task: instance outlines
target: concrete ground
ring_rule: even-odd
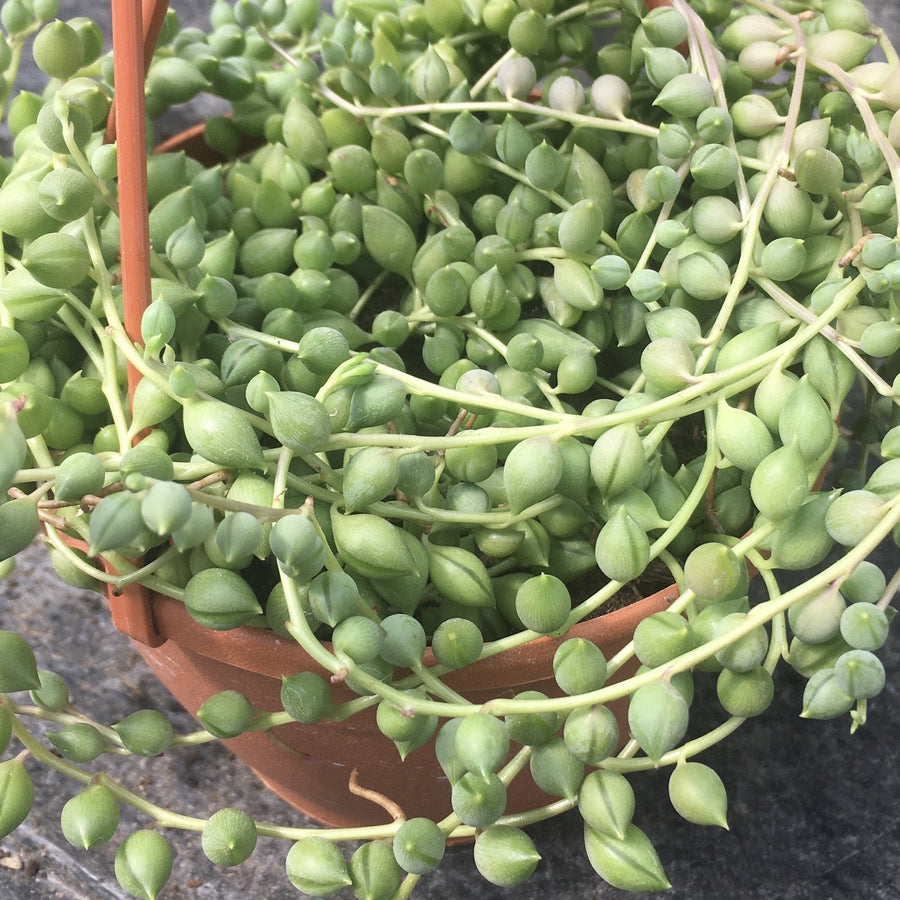
[[[653,838],[674,887],[668,895],[683,900],[892,900],[900,895],[900,775],[895,759],[900,740],[900,651],[896,636],[882,655],[888,678],[887,688],[870,706],[869,724],[851,737],[847,721],[815,722],[798,720],[803,682],[789,671],[780,674],[776,702],[760,719],[748,721],[737,736],[702,757],[720,773],[729,791],[731,832],[687,825],[672,810],[665,795],[665,772],[636,777],[637,823]],[[41,667],[55,670],[68,681],[74,702],[103,721],[113,722],[139,707],[156,707],[170,715],[179,731],[193,729],[193,722],[162,689],[125,638],[112,628],[100,595],[77,591],[59,582],[38,546],[28,551],[14,575],[0,584],[0,627],[21,632],[33,644]],[[87,854],[71,847],[59,834],[59,810],[75,789],[70,782],[30,765],[36,788],[36,804],[23,826],[0,842],[0,900],[118,900],[126,896],[114,880],[112,845]],[[259,819],[300,826],[303,818],[263,790],[251,773],[220,746],[169,753],[159,758],[108,766],[133,789],[176,811],[206,815],[225,805],[243,808]],[[584,856],[579,816],[571,813],[529,829],[543,857],[534,878],[519,888],[505,891],[485,883],[473,868],[471,847],[452,848],[438,872],[424,879],[416,896],[433,900],[454,900],[458,897],[577,900],[588,897],[618,900],[637,896],[601,884]],[[196,834],[171,834],[176,851],[175,870],[163,896],[173,900],[283,900],[300,896],[284,878],[283,861],[288,844],[264,838],[249,862],[233,870],[216,867],[203,857]],[[870,1],[874,17],[900,38],[900,8],[891,0]],[[61,0],[64,18],[83,11],[100,20],[109,15],[105,6]],[[207,3],[175,3],[185,25],[203,17]],[[147,823],[125,809],[117,838]],[[900,554],[890,548],[878,559],[890,574],[900,562]],[[702,710],[696,728],[704,726]]]
[[[688,825],[675,814],[666,799],[666,772],[642,774],[633,780],[637,795],[636,822],[653,838],[674,888],[668,894],[682,900],[894,900],[900,893],[900,777],[895,759],[900,741],[900,645],[895,639],[882,656],[889,676],[886,690],[871,704],[869,724],[851,737],[847,720],[820,722],[798,720],[803,682],[791,672],[781,672],[775,704],[762,716],[745,724],[739,734],[701,757],[721,775],[728,790],[730,831]],[[125,638],[112,627],[100,595],[78,591],[61,584],[38,546],[29,550],[14,575],[0,585],[0,627],[21,632],[34,647],[40,667],[55,670],[67,680],[75,704],[108,724],[139,708],[158,708],[170,715],[178,731],[193,730],[193,723],[157,682]],[[0,900],[125,900],[113,874],[114,841],[94,852],[78,851],[59,832],[59,810],[76,789],[71,782],[30,764],[36,787],[36,805],[20,829],[0,841]],[[103,767],[143,796],[177,812],[206,816],[225,805],[242,808],[263,821],[302,826],[306,820],[262,789],[253,774],[219,745],[174,751],[153,759],[110,760]],[[418,897],[440,900],[469,896],[485,900],[582,900],[587,897],[621,900],[635,896],[599,883],[584,855],[579,815],[570,813],[528,829],[544,859],[532,879],[512,891],[496,888],[482,880],[473,866],[471,847],[452,847],[438,872],[422,880]],[[253,857],[240,867],[225,870],[206,861],[194,833],[168,832],[176,851],[175,871],[163,896],[173,900],[285,900],[299,896],[283,875],[287,842],[261,838]],[[125,807],[117,839],[148,823]],[[697,699],[698,731],[715,723]],[[898,562],[895,550],[884,561]]]

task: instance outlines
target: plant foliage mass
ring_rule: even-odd
[[[670,798],[679,815],[697,824],[726,826],[728,801],[721,778],[694,757],[770,705],[775,667],[785,661],[807,679],[802,717],[849,716],[855,729],[885,682],[878,651],[888,634],[893,590],[867,556],[898,531],[900,80],[897,53],[857,0],[638,3],[591,0],[570,6],[549,0],[346,0],[323,12],[317,0],[215,0],[205,32],[168,15],[145,82],[149,118],[207,92],[227,100],[231,112],[206,120],[201,154],[172,149],[148,155],[149,303],[136,328],[125,328],[121,257],[117,147],[103,139],[112,99],[112,64],[97,26],[86,18],[60,19],[54,2],[7,0],[0,9],[0,61],[11,85],[28,40],[49,87],[6,98],[13,153],[2,161],[0,323],[0,558],[5,571],[41,530],[60,575],[77,586],[143,587],[177,599],[207,629],[266,628],[297,641],[322,668],[285,677],[281,711],[258,711],[236,690],[213,695],[198,712],[204,731],[178,736],[162,713],[143,709],[110,727],[89,721],[16,634],[0,632],[0,691],[32,698],[0,697],[0,744],[25,747],[0,765],[0,834],[19,826],[33,802],[26,760],[41,760],[85,785],[64,807],[63,834],[80,848],[112,839],[121,801],[137,805],[158,828],[131,833],[119,844],[115,874],[130,895],[155,898],[168,879],[173,853],[162,827],[202,828],[202,849],[216,864],[237,865],[254,852],[258,824],[236,808],[190,820],[149,804],[90,764],[105,751],[151,756],[182,746],[293,722],[311,724],[373,707],[389,753],[435,752],[453,790],[445,819],[409,818],[385,795],[385,824],[353,835],[368,839],[348,857],[329,830],[266,828],[291,843],[285,862],[290,883],[314,897],[350,888],[357,898],[404,898],[440,861],[448,838],[475,837],[475,866],[492,884],[518,885],[541,858],[522,826],[577,806],[585,820],[585,853],[606,882],[638,891],[669,886],[657,853],[635,820],[630,773],[671,765]],[[441,676],[544,635],[563,638],[554,660],[555,698],[533,692],[476,705],[446,685]],[[609,658],[569,629],[641,592],[675,584],[670,607],[643,620],[627,648]],[[705,735],[690,730],[694,679],[714,683],[722,723]],[[507,790],[525,769],[548,796],[544,808],[506,816]],[[854,443],[859,462],[823,490],[820,477],[830,457]],[[52,722],[51,749],[27,723],[30,715]],[[626,732],[606,704],[629,696]],[[781,589],[778,572],[807,572],[797,587]],[[356,699],[336,704],[333,683],[349,685]],[[642,668],[625,680],[619,671],[635,657]],[[747,599],[751,569],[763,596]]]

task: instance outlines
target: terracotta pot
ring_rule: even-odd
[[[352,770],[357,769],[359,786],[382,793],[399,805],[407,818],[422,816],[440,820],[451,811],[451,787],[435,757],[434,738],[401,760],[394,744],[378,730],[374,706],[341,722],[322,722],[311,726],[294,723],[222,741],[265,785],[291,806],[322,824],[338,828],[389,823],[385,809],[350,792],[348,784]],[[224,631],[206,629],[190,616],[182,602],[133,584],[119,593],[107,591],[114,625],[128,637],[165,688],[192,716],[211,695],[226,690],[240,691],[260,711],[281,711],[281,678],[308,670],[327,678],[331,676],[295,642],[266,629],[246,626]],[[562,695],[553,677],[552,659],[562,641],[578,636],[595,643],[609,660],[629,642],[640,620],[665,609],[680,593],[674,584],[630,605],[577,624],[562,638],[541,637],[444,676],[444,682],[473,703],[482,704],[494,698],[511,698],[524,691],[537,690],[551,697]],[[541,791],[525,769],[509,787],[507,813],[523,812],[556,799]],[[628,738],[627,697],[607,704],[618,720],[621,748]],[[606,682],[612,685],[634,674],[639,664],[634,658]],[[335,704],[359,697],[344,685],[332,687]],[[83,541],[61,534],[67,544],[86,553],[89,546]],[[436,663],[430,647],[423,658],[426,666]]]
[[[381,792],[398,803],[407,816],[442,817],[450,811],[450,787],[434,756],[433,740],[401,762],[394,745],[379,732],[373,709],[340,723],[283,726],[266,733],[250,733],[224,743],[253,769],[263,782],[294,807],[322,823],[338,827],[385,823],[388,814],[380,807],[349,792],[347,780],[355,767],[361,786]],[[179,601],[151,594],[134,585],[109,598],[114,624],[133,639],[134,644],[168,690],[192,715],[211,694],[228,689],[241,691],[260,710],[280,710],[281,677],[309,669],[327,676],[298,645],[265,630],[241,628],[225,632],[209,631],[195,622]],[[475,703],[532,690],[558,695],[552,675],[552,657],[560,641],[543,638],[480,662],[445,679],[455,689]],[[139,16],[121,17],[113,41],[133,52],[118,55],[123,80],[133,87],[120,100],[120,132],[134,144],[134,165],[122,166],[123,171],[143,173],[143,99],[141,74],[130,61],[142,58],[141,47],[155,45],[154,16],[145,15],[143,35]],[[677,594],[674,586],[630,606],[576,626],[566,637],[583,636],[598,644],[608,659],[626,645],[640,619],[665,608]],[[147,238],[123,231],[123,256],[129,263],[125,329],[138,340],[140,316],[149,301]],[[202,139],[202,124],[163,143],[156,152],[183,150],[199,160],[212,161],[215,155]],[[524,772],[511,787],[507,812],[518,812],[550,801]],[[123,220],[145,220],[146,184],[140,174],[122,180],[135,185],[123,198]],[[614,704],[624,742],[626,702]],[[336,702],[356,696],[343,687],[335,690]],[[165,9],[165,0],[146,0],[151,9]],[[635,664],[616,673],[619,679],[633,673]],[[647,8],[670,1],[649,0]]]
[[[249,766],[265,784],[296,809],[326,825],[342,827],[388,823],[389,817],[381,807],[352,794],[347,787],[350,774],[355,767],[360,785],[394,799],[408,817],[423,816],[440,819],[451,811],[450,786],[434,755],[434,739],[401,761],[395,747],[376,727],[374,707],[343,722],[281,726],[269,732],[253,732],[222,742]],[[240,691],[260,710],[280,710],[281,677],[309,669],[328,676],[297,644],[266,630],[247,627],[221,632],[207,630],[192,619],[181,602],[163,596],[151,596],[151,612],[157,633],[165,641],[155,648],[136,641],[135,646],[163,684],[191,714],[213,693],[228,689]],[[497,697],[511,697],[525,690],[539,690],[554,697],[560,694],[553,679],[552,656],[562,640],[544,637],[479,662],[446,678],[448,684],[476,704]],[[609,659],[629,641],[639,620],[666,607],[679,593],[673,586],[631,605],[575,626],[565,637],[582,636],[596,643]],[[509,791],[508,813],[519,812],[553,801],[535,785],[527,771],[515,779]],[[611,704],[619,720],[623,743],[627,732],[625,700]],[[336,703],[355,697],[345,686],[334,689]],[[634,664],[619,671],[612,682],[634,673]],[[429,649],[425,663],[434,662]]]
[[[380,792],[397,802],[407,816],[444,817],[450,810],[450,786],[435,758],[433,740],[401,762],[395,747],[376,727],[374,708],[341,723],[283,726],[266,733],[255,732],[224,742],[269,787],[298,810],[324,824],[340,827],[385,823],[387,814],[382,808],[351,793],[347,787],[351,771],[356,767],[360,786]],[[299,646],[268,631],[246,627],[224,632],[210,631],[196,623],[177,600],[152,594],[136,584],[108,597],[115,626],[128,636],[163,684],[192,715],[212,694],[229,689],[240,691],[260,710],[280,710],[281,677],[309,669],[328,676]],[[559,695],[552,674],[552,657],[560,641],[543,638],[480,662],[446,679],[449,685],[475,703],[532,690]],[[576,626],[567,636],[582,636],[598,644],[608,659],[629,642],[635,627],[642,618],[666,607],[677,594],[674,586],[627,607]],[[202,122],[159,145],[155,152],[183,151],[201,161],[214,162],[216,154],[204,143]],[[525,773],[516,778],[509,794],[508,812],[519,812],[551,801]],[[627,733],[625,700],[611,705],[619,719],[623,742]],[[335,703],[355,697],[347,688],[335,689]],[[617,672],[618,679],[632,674],[637,663]]]

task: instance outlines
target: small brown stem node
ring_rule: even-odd
[[[41,508],[39,503],[38,513],[39,519],[57,529],[63,531],[71,524],[66,520],[47,511]]]
[[[459,432],[463,426],[465,421],[470,414],[465,408],[461,408],[459,412],[447,432],[447,437],[452,436]]]
[[[784,45],[775,58],[776,63],[785,63],[798,49],[797,45]]]
[[[194,490],[201,490],[206,487],[219,483],[225,483],[233,481],[233,474],[224,470],[220,470],[190,484],[188,487]]]
[[[707,517],[716,532],[720,534],[724,534],[724,529],[718,519],[715,509],[715,499],[716,473],[714,472],[707,488],[705,500],[705,509]]]
[[[348,784],[349,791],[357,796],[364,798],[382,807],[391,817],[394,821],[407,819],[402,809],[398,804],[379,792],[362,787],[358,781],[358,770],[354,768],[351,773]]]
[[[848,250],[838,261],[838,266],[842,268],[854,261],[858,257],[866,243],[873,237],[873,233],[867,230]]]

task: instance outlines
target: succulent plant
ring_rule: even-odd
[[[281,712],[260,711],[234,689],[210,697],[198,713],[204,731],[178,736],[163,713],[141,709],[109,727],[79,713],[60,677],[40,669],[22,637],[0,631],[0,743],[25,747],[0,765],[0,834],[19,826],[33,802],[28,757],[86,784],[63,808],[63,834],[85,849],[113,838],[121,802],[134,802],[151,820],[191,828],[87,765],[106,752],[147,756],[289,722],[309,723],[377,707],[377,725],[404,759],[430,739],[453,790],[442,821],[402,817],[384,796],[386,818],[349,857],[335,843],[347,835],[267,826],[266,837],[286,839],[289,882],[314,897],[350,888],[358,898],[405,898],[440,862],[448,838],[475,838],[475,866],[490,883],[511,887],[530,877],[541,857],[522,826],[576,807],[584,818],[587,859],[607,883],[639,891],[668,887],[662,861],[634,819],[633,773],[669,765],[671,805],[690,823],[726,825],[726,786],[698,756],[773,701],[773,672],[784,661],[808,680],[801,717],[849,717],[855,731],[886,682],[878,652],[888,635],[894,586],[867,557],[900,534],[898,451],[900,83],[896,51],[859,1],[767,2],[592,0],[569,7],[552,0],[346,0],[323,12],[318,0],[215,0],[208,30],[182,28],[169,12],[146,78],[150,119],[205,92],[225,98],[232,112],[206,120],[204,162],[176,151],[147,156],[148,305],[126,328],[121,269],[117,146],[103,141],[113,95],[112,60],[90,19],[59,19],[55,1],[8,0],[0,9],[0,60],[10,87],[28,38],[48,88],[5,97],[13,154],[1,161],[0,220],[6,254],[0,287],[0,559],[4,573],[40,531],[63,578],[115,592],[135,583],[181,601],[197,623],[221,632],[252,624],[293,639],[359,698],[336,710],[327,680],[310,671],[284,677]],[[563,638],[553,663],[559,697],[529,693],[475,705],[442,682],[441,675],[544,635]],[[626,649],[611,658],[567,630],[661,579],[679,588],[668,609],[643,620]],[[155,898],[172,870],[169,838],[147,827],[123,839],[115,873],[128,894]],[[223,809],[204,821],[201,848],[218,865],[238,865],[253,853],[259,828],[243,810]],[[689,732],[694,682],[706,679],[721,705],[721,725],[702,735]],[[507,787],[526,768],[549,799],[538,811],[505,816]],[[859,463],[820,486],[829,458],[853,444]],[[628,696],[628,735],[620,735],[608,702]],[[637,674],[612,684],[608,679],[636,660]],[[805,572],[795,587],[779,586],[782,572]],[[45,740],[28,717],[56,723]],[[422,665],[429,644],[438,666]]]

